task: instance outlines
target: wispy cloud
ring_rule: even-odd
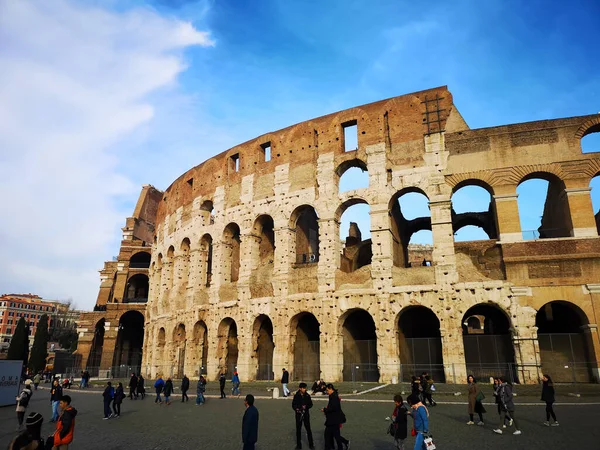
[[[83,7],[78,2],[60,1],[40,2],[21,0],[4,2],[0,6],[0,169],[3,225],[0,229],[0,291],[26,291],[42,293],[45,297],[72,298],[83,308],[93,305],[98,286],[97,271],[105,258],[117,251],[115,232],[132,212],[121,207],[124,198],[134,199],[139,189],[138,180],[132,180],[132,174],[144,170],[143,161],[130,161],[124,143],[136,132],[152,121],[163,97],[156,94],[167,89],[177,91],[176,79],[187,67],[182,53],[188,46],[213,46],[210,35],[183,21],[167,19],[148,9],[136,9],[118,14],[98,8]]]

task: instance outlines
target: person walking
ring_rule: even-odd
[[[73,440],[75,424],[75,418],[77,415],[77,410],[71,406],[71,397],[67,395],[61,396],[60,403],[61,413],[56,425],[56,430],[53,436],[53,445],[52,450],[67,450]]]
[[[33,379],[34,390],[37,390],[41,380],[41,376],[40,373],[36,373]]]
[[[545,373],[542,377],[542,383],[543,381],[541,400],[546,403],[546,420],[544,423],[545,426],[559,426],[555,413],[553,409],[553,404],[555,401],[555,392],[552,380],[550,376]],[[551,416],[554,422],[550,424],[550,418]]]
[[[129,396],[130,400],[136,400],[138,396],[137,391],[138,380],[137,376],[133,373],[132,372],[131,376],[128,387],[129,387]]]
[[[30,400],[32,395],[31,384],[31,379],[26,379],[24,388],[16,399],[17,402],[16,407],[17,418],[18,422],[17,431],[20,431],[23,426],[26,411]]]
[[[240,388],[239,390],[240,385],[240,381],[239,376],[237,371],[234,371],[234,373],[232,379],[233,388],[232,389],[232,395],[237,395],[239,399],[241,395]]]
[[[204,395],[206,387],[206,380],[203,375],[200,375],[200,377],[197,384],[197,392],[196,405],[201,405],[205,403],[205,399]]]
[[[423,391],[423,403],[429,402],[429,406],[436,406],[436,402],[432,399],[433,385],[433,381],[429,375],[425,371],[422,376],[420,384],[421,384]]]
[[[288,385],[289,381],[289,373],[284,367],[282,370],[281,384],[282,382],[282,389],[283,397],[287,397],[288,396],[290,392],[287,385]]]
[[[301,435],[302,424],[304,424],[310,449],[315,449],[310,422],[310,409],[314,406],[311,398],[307,391],[307,384],[303,382],[299,384],[299,389],[295,394],[292,401],[292,408],[295,412],[296,432],[296,450],[301,449],[302,448]]]
[[[154,385],[156,396],[155,403],[160,403],[158,404],[162,405],[162,400],[160,396],[161,392],[162,393],[165,386],[165,383],[161,376],[159,375]]]
[[[497,412],[500,419],[502,423],[502,428],[507,428],[507,422],[510,427],[512,424],[512,419],[507,415],[503,415],[502,406],[502,402],[500,398],[500,394],[501,384],[500,378],[496,377],[494,380],[494,394],[495,402],[497,406]]]
[[[407,436],[408,410],[404,404],[402,396],[397,393],[394,397],[394,401],[395,407],[391,417],[392,421],[394,442],[396,446],[396,450],[404,450],[404,442]]]
[[[104,410],[104,416],[103,420],[109,420],[113,415],[111,411],[111,407],[110,407],[112,400],[113,402],[115,392],[111,382],[109,381],[106,386],[104,391],[102,395],[103,396]]]
[[[479,418],[477,425],[482,426],[484,425],[483,416],[482,414],[486,412],[482,402],[485,397],[483,393],[480,389],[473,375],[468,375],[468,408],[469,420],[466,425],[474,425],[474,414],[477,413]]]
[[[514,435],[518,435],[522,434],[518,426],[518,424],[515,418],[512,386],[502,377],[500,377],[499,399],[501,406],[501,419],[500,426],[493,431],[498,434],[503,434],[502,428],[507,419],[509,420],[509,426],[514,424],[515,428]]]
[[[54,379],[51,389],[51,397],[52,413],[52,417],[50,422],[54,423],[58,420],[59,414],[59,406],[60,398],[62,397],[63,393],[62,389],[59,383],[58,379]]]
[[[254,395],[248,394],[245,398],[244,403],[246,407],[242,422],[242,432],[243,450],[255,450],[255,445],[258,439],[258,431],[259,413],[257,409],[254,405]]]
[[[32,411],[25,420],[25,425],[26,429],[12,440],[8,447],[9,450],[34,449],[44,450],[45,446],[45,443],[41,436],[41,430],[43,422],[43,418],[41,414]]]
[[[421,401],[423,400],[423,396],[422,394],[423,390],[420,381],[420,379],[413,375],[411,378],[411,395],[417,395]]]
[[[219,377],[220,397],[222,399],[226,398],[226,396],[224,390],[226,382],[226,378],[224,372],[221,372]]]
[[[411,414],[414,420],[414,429],[417,434],[416,435],[414,450],[426,450],[425,441],[425,434],[429,434],[429,413],[427,409],[423,404],[419,396],[412,393],[407,400],[412,410]]]
[[[170,400],[170,396],[171,396],[174,390],[173,382],[169,376],[165,384],[164,389],[165,401],[166,405],[170,405],[171,404]]]
[[[182,394],[182,402],[189,401],[189,397],[187,396],[187,392],[189,389],[190,385],[190,381],[188,377],[184,374],[182,380],[181,388]]]
[[[137,390],[136,391],[139,396],[141,396],[142,401],[145,397],[145,388],[144,383],[145,381],[142,375],[140,373],[138,376]]]
[[[123,384],[119,382],[114,395],[113,406],[112,406],[115,418],[120,418],[121,409],[121,405],[123,400],[125,397],[124,389]]]
[[[327,406],[321,410],[326,415],[324,436],[325,442],[325,450],[334,450],[334,440],[339,450],[347,450],[350,446],[350,441],[346,439],[342,436],[340,431],[342,424],[346,422],[346,418],[341,408],[341,402],[338,394],[333,385],[330,383],[326,385],[326,392],[329,396],[329,400]]]

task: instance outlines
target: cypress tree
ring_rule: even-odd
[[[45,313],[39,321],[37,327],[32,348],[28,367],[35,373],[44,370],[46,365],[47,351],[47,345],[49,340],[48,323],[48,317]]]
[[[23,317],[21,317],[18,322],[9,346],[7,358],[9,360],[22,360],[24,364],[26,364],[29,351],[28,346],[28,325]]]

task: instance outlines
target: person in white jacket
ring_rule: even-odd
[[[16,397],[17,404],[16,408],[18,423],[17,431],[21,430],[23,426],[24,419],[27,408],[32,395],[31,385],[32,381],[28,378],[25,382],[25,386],[20,395]]]

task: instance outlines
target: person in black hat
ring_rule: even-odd
[[[32,411],[27,417],[25,421],[26,429],[12,440],[8,448],[10,450],[33,449],[44,449],[45,445],[41,437],[41,430],[43,422],[43,418],[41,414]]]
[[[310,450],[315,449],[310,422],[310,409],[313,405],[311,398],[307,391],[307,384],[303,382],[299,384],[299,389],[293,397],[292,406],[295,412],[296,430],[297,450],[302,448],[301,437],[301,429],[303,423],[306,430]]]

